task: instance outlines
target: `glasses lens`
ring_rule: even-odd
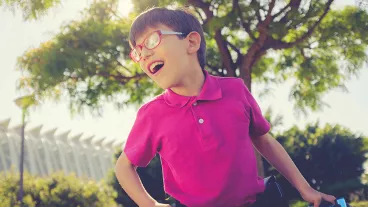
[[[148,49],[152,49],[154,48],[159,44],[160,38],[159,34],[156,32],[155,32],[152,34],[146,39],[145,44],[146,48]]]
[[[135,61],[137,61],[135,62],[139,61],[140,57],[140,55],[136,49],[133,49],[131,52],[131,58]]]

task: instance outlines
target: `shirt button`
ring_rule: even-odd
[[[199,123],[202,124],[204,123],[204,121],[201,117],[201,119],[199,119]]]
[[[197,104],[199,103],[195,102],[194,101],[193,106],[197,106]]]

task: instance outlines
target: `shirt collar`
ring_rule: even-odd
[[[204,71],[205,79],[204,84],[199,95],[195,97],[185,96],[184,96],[177,94],[170,89],[167,89],[164,94],[164,98],[167,104],[171,106],[180,107],[182,107],[186,105],[189,101],[193,99],[207,101],[212,100],[216,100],[222,98],[222,91],[219,83],[218,78],[209,74],[205,69]]]

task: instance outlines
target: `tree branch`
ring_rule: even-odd
[[[189,4],[195,7],[202,9],[206,16],[206,19],[203,20],[203,27],[204,27],[211,21],[214,16],[213,12],[210,9],[211,4],[206,2],[204,2],[201,0],[188,0],[188,4]]]
[[[241,7],[239,5],[239,0],[233,0],[232,6],[233,4],[232,12],[236,12],[236,8],[237,8]]]
[[[107,72],[102,71],[98,71],[98,73],[96,73],[96,75],[101,76],[107,78],[113,78],[123,84],[124,84],[131,80],[137,80],[145,76],[145,74],[144,73],[140,73],[133,76],[128,77],[121,75],[113,75]]]
[[[128,68],[119,61],[116,61],[119,65],[120,66],[124,69],[126,69],[124,70],[130,74],[132,74],[130,70],[128,69],[130,68]]]
[[[201,8],[204,12],[206,16],[206,21],[208,21],[214,17],[213,13],[210,9],[210,3],[204,2],[201,0],[188,0],[188,3],[196,7]]]
[[[216,30],[215,33],[215,39],[221,54],[221,59],[224,65],[228,72],[227,75],[228,76],[232,77],[235,76],[235,71],[234,73],[233,66],[234,64],[232,60],[230,52],[226,45],[226,40],[224,40],[220,30]]]
[[[277,0],[271,0],[271,2],[269,4],[268,14],[267,15],[264,22],[265,22],[265,24],[269,25],[272,20],[272,11],[275,5],[275,1]]]
[[[268,34],[268,28],[272,20],[272,16],[271,14],[273,9],[275,5],[275,1],[277,0],[273,0],[269,3],[269,7],[265,20],[259,24],[258,25],[259,37],[257,43],[261,49],[263,47],[264,43],[269,35]]]
[[[304,22],[308,22],[306,21],[311,17],[313,5],[312,2],[310,2],[308,10],[304,16],[305,17],[303,17],[298,21],[294,20],[292,24],[288,25],[290,26],[286,28],[286,31],[288,31],[292,29],[297,29],[300,24]],[[299,9],[297,8],[292,8],[292,10],[295,9]]]
[[[253,58],[253,60],[251,62],[250,67],[253,67],[261,58],[262,57],[267,53],[267,50],[262,49],[260,50],[255,54],[255,58]]]
[[[241,51],[238,49],[240,48],[238,48],[234,45],[228,41],[226,40],[225,39],[225,43],[230,46],[233,50],[237,52],[239,56],[240,55],[241,57]]]
[[[215,39],[221,54],[221,59],[227,71],[227,76],[235,76],[235,71],[234,73],[233,67],[234,63],[232,61],[231,55],[226,45],[226,43],[221,33],[221,30],[216,30],[215,33]],[[207,17],[204,23],[205,24],[212,20],[213,16],[214,17],[213,13],[210,9],[210,3],[204,2],[201,0],[188,0],[188,3],[192,5],[200,8],[203,10]]]
[[[256,38],[252,32],[250,28],[250,24],[248,22],[244,21],[243,16],[243,12],[242,12],[240,7],[239,2],[238,0],[233,0],[233,9],[232,7],[233,12],[237,12],[241,22],[242,27],[243,27],[253,41],[256,41]]]
[[[291,2],[288,3],[290,4],[288,4],[284,7],[277,13],[275,15],[274,14],[272,18],[275,19],[276,18],[287,10],[291,4]]]
[[[236,46],[231,43],[227,41],[226,40],[226,44],[230,46],[235,52],[236,50],[237,55],[237,59],[235,63],[235,65],[239,65],[241,64],[242,54],[240,50]]]
[[[123,21],[123,17],[119,15],[118,15],[116,11],[112,9],[108,9],[108,11],[110,11],[114,17],[118,18],[117,19],[121,21],[122,19]]]
[[[202,22],[203,24],[205,20],[202,16],[200,12],[196,7],[195,10],[196,14],[197,13],[200,18]]]
[[[304,60],[308,59],[307,58],[304,51],[304,48],[300,48],[300,52]]]
[[[252,5],[257,5],[257,7],[260,7],[255,9],[256,11],[256,16],[259,23],[263,22],[262,21],[262,19],[259,11],[261,8],[262,7],[258,4],[256,3],[258,3],[257,0],[252,0],[250,4],[250,5],[254,4]]]
[[[311,36],[316,28],[327,14],[330,9],[330,7],[332,3],[334,0],[329,0],[327,3],[323,13],[318,20],[319,21],[316,21],[306,33],[299,38],[293,42],[288,43],[280,40],[277,40],[269,38],[269,40],[271,40],[267,46],[269,47],[267,48],[279,49],[283,49],[290,48],[302,42]]]
[[[251,89],[251,80],[252,68],[255,63],[266,53],[267,49],[264,45],[267,39],[269,39],[268,30],[270,24],[272,20],[272,11],[275,5],[276,0],[272,0],[269,4],[267,14],[264,21],[259,22],[257,26],[258,32],[259,30],[259,38],[252,44],[248,50],[246,55],[242,56],[241,62],[240,75],[244,80],[250,91]],[[253,0],[251,2],[255,3]]]
[[[301,0],[290,0],[290,1],[287,8],[290,8],[290,10],[281,18],[279,22],[283,23],[287,23],[289,20],[289,16],[290,12],[295,11],[297,11],[299,9],[301,2]]]

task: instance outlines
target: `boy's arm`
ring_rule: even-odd
[[[132,200],[140,207],[171,207],[167,204],[160,204],[151,197],[147,192],[142,184],[140,179],[136,171],[136,167],[129,161],[124,152],[123,152],[118,159],[116,163],[115,169],[115,173],[119,183]]]
[[[314,203],[315,206],[319,206],[321,199],[334,203],[336,198],[332,196],[324,194],[314,190],[308,183],[302,175],[290,157],[280,143],[269,134],[267,134],[260,136],[251,138],[255,147],[262,155],[266,159],[300,192],[304,200],[309,202]]]

